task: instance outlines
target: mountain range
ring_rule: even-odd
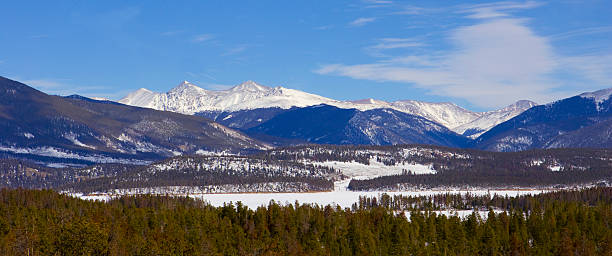
[[[94,163],[122,163],[145,164],[172,156],[187,154],[249,153],[280,146],[314,144],[390,145],[403,144],[427,144],[452,147],[481,149],[491,151],[519,151],[540,148],[570,148],[575,147],[612,148],[612,88],[578,95],[543,105],[523,100],[502,109],[486,112],[472,112],[451,103],[431,103],[407,100],[387,102],[372,99],[357,101],[339,101],[295,90],[280,87],[270,88],[250,81],[221,92],[206,90],[186,82],[166,93],[157,93],[141,89],[116,102],[105,100],[97,100],[76,95],[63,97],[48,95],[16,81],[0,77],[0,158],[20,158],[50,165],[84,165]]]
[[[275,108],[285,110],[292,108],[308,107],[323,104],[344,109],[355,109],[361,111],[388,109],[424,118],[437,123],[459,134],[474,138],[496,125],[509,119],[536,105],[534,102],[523,100],[501,109],[487,112],[473,112],[460,107],[452,103],[435,103],[410,100],[404,100],[389,102],[371,99],[352,101],[340,101],[292,89],[281,87],[270,87],[258,84],[252,81],[248,81],[226,90],[216,91],[204,89],[186,81],[165,93],[158,93],[142,88],[129,94],[117,102],[129,105],[176,112],[187,114],[199,114],[220,122],[237,117],[234,112],[242,113],[252,110]],[[271,115],[269,110],[261,117],[262,122]],[[222,113],[226,113],[221,120],[215,117]],[[246,127],[238,126],[229,126],[241,129]]]
[[[226,151],[235,152],[266,149],[267,145],[252,139],[244,134],[202,117],[136,107],[108,101],[100,101],[78,96],[63,97],[48,95],[16,81],[0,77],[0,144],[0,155],[34,160],[39,162],[61,164],[85,164],[97,162],[145,163],[175,155],[195,153],[199,151]]]
[[[592,92],[585,93],[544,105],[536,106],[509,120],[494,127],[476,139],[473,144],[477,148],[495,151],[518,151],[539,148],[566,148],[570,147],[581,148],[612,148],[612,101],[610,97],[612,93],[612,88]]]
[[[202,89],[186,81],[166,93],[157,93],[144,89],[131,93],[119,101],[121,103],[206,117],[229,127],[240,130],[254,138],[276,145],[292,145],[301,143],[386,145],[391,144],[430,144],[454,147],[467,147],[495,151],[516,151],[541,148],[578,147],[612,148],[612,113],[610,105],[611,89],[585,93],[543,105],[524,99],[501,109],[485,112],[470,111],[451,103],[436,103],[405,100],[389,102],[373,99],[350,101],[341,101],[282,87],[266,87],[251,80],[226,90],[216,91]]]

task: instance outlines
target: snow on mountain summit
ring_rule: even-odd
[[[128,105],[137,106],[141,107],[152,108],[149,104],[151,103],[152,99],[156,97],[157,93],[156,93],[144,88],[141,88],[129,94],[128,95],[117,102],[122,103]]]
[[[165,93],[158,93],[142,88],[129,94],[118,102],[123,104],[189,114],[208,111],[234,111],[276,107],[284,109],[295,107],[304,107],[325,104],[346,109],[354,108],[363,111],[387,108],[422,117],[440,124],[460,134],[470,130],[477,131],[477,135],[491,128],[496,124],[503,122],[521,113],[536,104],[529,101],[520,101],[503,109],[486,112],[476,112],[470,111],[448,102],[440,103],[425,102],[410,100],[403,100],[390,102],[373,99],[367,99],[352,101],[340,101],[301,91],[282,87],[270,87],[259,84],[253,81],[247,81],[226,90],[207,90],[185,81]]]
[[[145,89],[141,89],[129,94],[118,102],[130,105],[177,112],[185,114],[192,114],[205,111],[233,111],[249,109],[278,107],[285,109],[293,107],[302,107],[323,104],[331,104],[337,101],[328,98],[296,90],[279,87],[269,87],[258,84],[252,81],[248,81],[226,90],[206,90],[186,81],[165,93],[156,93]]]
[[[539,104],[532,101],[524,100],[520,100],[501,109],[485,112],[481,113],[481,116],[469,122],[457,127],[453,129],[457,133],[465,135],[472,138],[476,138],[482,134],[495,126],[512,118],[522,113],[526,110]],[[470,130],[474,131],[469,134],[464,134]]]
[[[247,91],[251,92],[266,91],[272,88],[265,86],[264,86],[257,83],[253,81],[249,80],[239,85],[235,86],[230,89],[232,91]]]
[[[580,96],[584,98],[592,98],[598,104],[607,100],[612,96],[612,88],[606,88],[608,89],[597,90],[599,91],[589,92],[583,93],[578,96]]]

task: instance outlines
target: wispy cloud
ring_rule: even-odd
[[[33,79],[31,80],[27,80],[21,81],[25,84],[32,86],[36,88],[45,89],[54,89],[59,88],[66,87],[65,82],[61,81],[66,79],[62,79],[58,81],[57,79]]]
[[[374,17],[364,17],[356,19],[349,23],[350,26],[357,27],[363,26],[369,23],[376,21],[376,18]]]
[[[48,94],[65,96],[68,95],[76,94],[88,97],[98,97],[112,99],[118,99],[126,95],[128,92],[127,90],[113,91],[109,91],[110,86],[81,85],[77,85],[70,79],[51,78],[29,79],[21,79],[17,78],[14,80],[20,81],[25,84],[33,87]]]
[[[192,73],[194,72],[184,72],[188,75],[194,78],[198,78],[202,77],[213,81],[217,81],[217,79],[210,74],[206,72]]]
[[[369,48],[374,49],[391,49],[404,48],[417,47],[424,46],[423,42],[419,42],[412,38],[383,38],[381,39],[380,39],[378,44],[369,47]]]
[[[373,4],[389,4],[393,3],[393,1],[387,0],[363,0],[364,3]]]
[[[553,35],[550,38],[553,40],[562,40],[578,36],[606,33],[612,33],[612,26],[602,26],[600,27],[594,27],[584,28],[568,31],[561,33]]]
[[[612,66],[612,54],[603,54],[601,55],[588,55],[564,57],[559,59],[560,67],[560,71],[565,74],[570,74],[574,77],[578,77],[580,81],[572,81],[569,83],[576,83],[580,84],[585,83],[603,85],[610,88],[612,85]],[[576,86],[571,84],[565,84],[568,86]]]
[[[393,4],[395,2],[388,0],[362,0],[362,2],[366,4],[365,8],[376,8],[385,7]]]
[[[462,12],[470,19],[478,19],[478,23],[451,29],[445,39],[452,45],[451,50],[432,54],[398,56],[390,57],[372,63],[360,64],[347,64],[339,63],[320,66],[315,72],[321,74],[342,76],[358,79],[406,83],[428,90],[431,94],[464,99],[478,106],[490,108],[503,106],[520,99],[529,99],[544,103],[581,91],[594,89],[602,85],[612,85],[612,56],[563,56],[556,53],[552,46],[550,38],[536,34],[529,26],[529,20],[509,17],[507,12],[537,7],[540,3],[530,2],[520,3],[503,2],[465,7]],[[389,49],[418,46],[406,38],[389,38],[370,48]],[[568,90],[567,83],[554,74],[568,73],[580,80],[580,86]]]
[[[466,6],[459,11],[459,13],[469,13],[468,18],[479,19],[497,18],[509,16],[509,12],[518,10],[531,9],[542,5],[544,3],[531,1],[523,2],[509,2],[505,1],[503,2],[497,2],[481,4]]]
[[[414,38],[382,38],[378,39],[376,44],[364,48],[366,53],[372,56],[381,58],[382,57],[392,57],[385,52],[386,51],[400,49],[413,48],[426,46],[423,42]],[[394,52],[392,53],[395,55],[398,53]]]
[[[212,84],[208,83],[210,84],[204,84],[204,87],[210,90],[226,90],[231,88],[235,86],[234,85],[220,84]]]
[[[409,5],[404,5],[406,6],[401,6],[399,11],[395,11],[391,14],[408,15],[418,15],[431,11],[430,9],[426,9],[426,8]]]
[[[114,28],[114,29],[122,27],[125,24],[133,20],[139,16],[141,12],[140,7],[125,7],[123,8],[115,9],[108,12],[101,13],[95,17],[94,22],[99,25],[110,28]],[[84,17],[83,16],[84,20],[90,19],[90,17]]]
[[[210,34],[201,34],[194,36],[194,37],[192,41],[195,42],[202,42],[210,40],[214,38],[214,35]]]
[[[182,30],[173,30],[171,31],[167,31],[160,33],[160,35],[165,36],[174,36],[182,33],[186,31]]]
[[[245,51],[248,47],[245,45],[242,45],[238,46],[231,48],[222,54],[222,56],[226,56],[238,54]]]
[[[331,25],[324,25],[316,27],[313,29],[318,30],[328,30],[333,28],[335,26]]]

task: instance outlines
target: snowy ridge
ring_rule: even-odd
[[[129,94],[117,102],[129,105],[188,114],[209,111],[234,111],[276,107],[286,109],[293,107],[304,107],[325,104],[341,108],[350,109],[354,108],[362,111],[387,108],[422,117],[440,124],[460,134],[474,128],[479,132],[470,136],[474,138],[496,125],[510,119],[537,104],[529,101],[520,101],[502,109],[486,112],[476,112],[470,111],[448,102],[442,103],[423,102],[411,100],[405,100],[389,102],[373,99],[368,99],[353,101],[340,101],[292,89],[281,87],[269,87],[248,81],[226,90],[214,91],[201,88],[189,82],[185,81],[166,93],[158,93],[142,88]]]
[[[249,109],[277,107],[287,109],[294,107],[303,107],[321,104],[332,104],[338,101],[320,96],[282,87],[269,87],[261,85],[251,81],[246,82],[226,90],[216,91],[203,89],[185,81],[166,93],[160,93],[152,92],[146,89],[141,89],[129,94],[118,102],[123,104],[189,114],[206,111],[233,111]]]
[[[594,100],[597,104],[601,103],[609,99],[612,94],[612,88],[606,88],[608,89],[597,90],[599,91],[589,92],[583,93],[578,96],[580,96],[584,98],[590,98]]]
[[[469,122],[454,128],[453,131],[463,135],[468,129],[478,128],[480,131],[473,134],[467,136],[471,138],[476,138],[485,132],[489,130],[495,126],[512,118],[520,114],[526,110],[532,107],[537,105],[537,103],[530,101],[525,100],[521,100],[513,104],[501,109],[482,113],[481,116]]]

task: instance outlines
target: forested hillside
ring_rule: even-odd
[[[0,187],[50,188],[80,192],[112,192],[118,189],[127,193],[134,188],[163,194],[178,189],[191,193],[264,192],[300,192],[333,190],[335,181],[352,179],[349,189],[356,190],[418,190],[434,188],[514,188],[518,187],[541,188],[612,184],[612,151],[607,149],[553,149],[518,152],[493,152],[422,145],[366,146],[309,145],[296,147],[279,148],[245,156],[227,155],[194,155],[173,157],[144,166],[117,164],[102,164],[79,168],[54,168],[44,167],[25,161],[5,159],[0,161]]]
[[[47,190],[0,190],[0,255],[7,255],[609,255],[612,250],[612,209],[610,188],[597,188],[584,191],[523,197],[515,200],[502,199],[508,202],[501,213],[490,211],[485,219],[473,214],[463,219],[456,216],[439,215],[428,210],[404,212],[377,204],[363,205],[352,210],[329,206],[303,205],[297,204],[282,206],[271,202],[268,206],[252,210],[238,204],[215,208],[193,199],[149,195],[114,199],[107,203],[81,200]]]

